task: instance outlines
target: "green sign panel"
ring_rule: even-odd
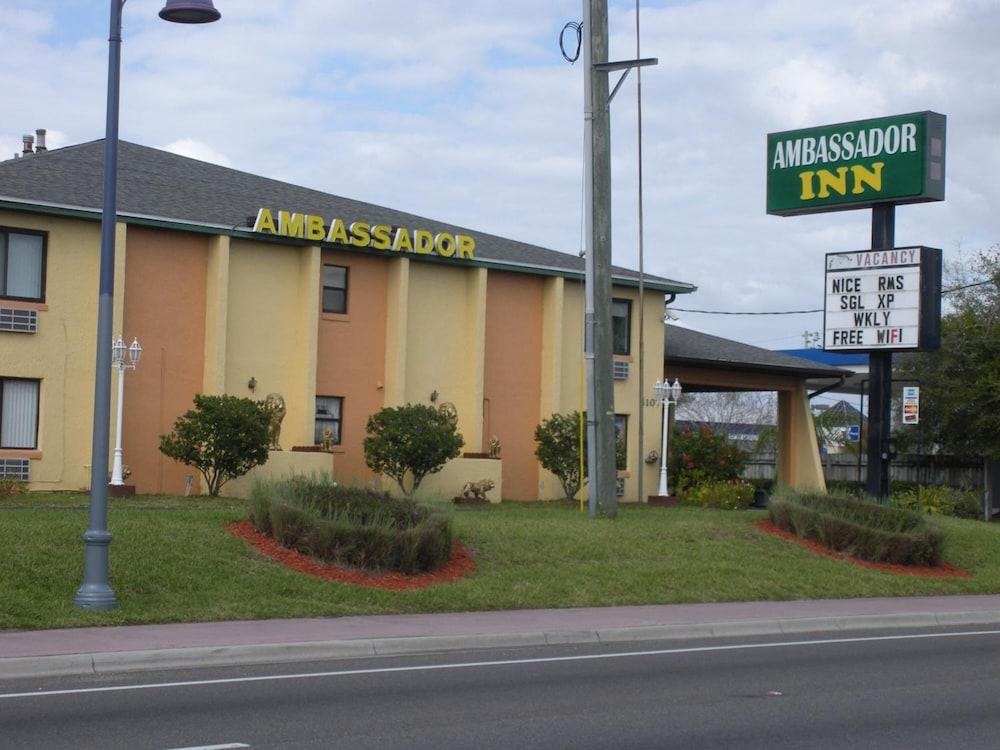
[[[900,204],[944,200],[946,116],[932,112],[916,113],[767,134],[767,213],[790,215],[870,207],[874,204],[891,202]]]

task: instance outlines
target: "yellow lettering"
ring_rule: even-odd
[[[876,191],[881,191],[882,187],[882,170],[884,166],[884,162],[873,162],[871,171],[861,165],[855,165],[851,167],[854,184],[852,194],[859,194],[864,192],[863,184],[866,185]]]
[[[473,237],[459,234],[457,237],[457,254],[459,258],[474,259],[475,241]]]
[[[799,174],[802,188],[800,196],[800,200],[812,200],[815,196],[812,186],[812,179],[814,175],[814,171],[804,171]]]
[[[334,219],[331,223],[329,232],[328,232],[326,240],[328,242],[336,242],[344,244],[349,244],[348,235],[344,223],[341,219]]]
[[[323,241],[325,234],[323,217],[316,215],[305,215],[305,239]]]
[[[436,250],[439,255],[446,257],[450,257],[454,255],[456,251],[456,244],[455,237],[451,234],[447,232],[442,232],[436,235],[434,242]]]
[[[416,252],[422,254],[430,254],[434,245],[434,238],[430,231],[418,229],[414,233],[414,243]]]
[[[352,223],[350,227],[351,235],[351,244],[358,247],[367,247],[370,243],[371,238],[370,231],[370,224],[366,222],[357,221]]]
[[[392,249],[395,251],[406,252],[412,252],[413,248],[408,230],[402,227],[401,227],[396,230],[395,238]]]
[[[253,229],[254,232],[264,232],[273,234],[277,233],[271,210],[267,208],[260,208],[255,221]]]
[[[839,167],[836,171],[836,175],[828,170],[818,170],[816,173],[819,185],[819,189],[816,196],[820,198],[825,198],[829,197],[831,188],[840,195],[846,195],[847,191],[847,167]]]
[[[291,213],[280,209],[278,224],[278,234],[284,236],[299,238],[303,238],[304,234],[304,215],[297,213]]]
[[[384,225],[377,225],[372,228],[372,234],[373,240],[372,247],[381,250],[388,250],[391,246],[391,227]]]

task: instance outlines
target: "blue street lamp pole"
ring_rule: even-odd
[[[99,610],[114,609],[117,605],[116,597],[109,584],[109,547],[112,537],[107,528],[108,464],[110,417],[111,370],[117,186],[121,31],[122,11],[126,0],[111,0],[105,149],[99,285],[90,499],[88,527],[83,536],[85,547],[83,582],[74,599],[75,605],[82,608]],[[188,2],[168,1],[158,15],[165,20],[182,23],[205,23],[218,20],[221,16],[210,0],[192,0]]]

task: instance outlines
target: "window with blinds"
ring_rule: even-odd
[[[45,235],[38,233],[10,230],[0,228],[0,298],[34,301],[44,301]]]
[[[27,379],[0,378],[0,449],[37,449],[39,391],[40,381]]]

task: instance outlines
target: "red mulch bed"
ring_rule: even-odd
[[[424,588],[436,584],[458,580],[476,568],[469,549],[462,542],[454,541],[451,559],[438,570],[428,573],[410,575],[394,572],[379,574],[370,574],[363,571],[320,562],[297,551],[283,547],[274,539],[257,531],[249,520],[226,525],[227,530],[234,535],[249,542],[265,556],[297,572],[315,576],[323,579],[390,590],[400,590]]]
[[[818,542],[802,538],[792,533],[779,528],[768,519],[755,521],[755,526],[763,532],[794,542],[812,551],[834,559],[847,561],[864,568],[885,572],[931,578],[973,578],[972,574],[965,570],[947,563],[933,567],[906,566],[871,562],[857,559],[829,549]]]

